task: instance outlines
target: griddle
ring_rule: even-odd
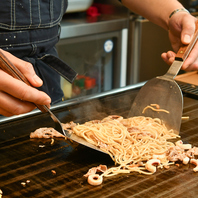
[[[70,141],[56,138],[54,144],[51,144],[51,139],[29,139],[30,132],[40,127],[54,125],[48,115],[36,112],[25,116],[9,119],[0,124],[0,188],[3,192],[3,198],[7,197],[14,198],[32,197],[37,198],[45,197],[50,198],[68,197],[75,198],[87,198],[91,197],[96,198],[126,198],[130,197],[137,198],[153,198],[162,197],[175,198],[198,197],[198,173],[194,173],[192,164],[178,166],[174,165],[167,169],[158,169],[156,173],[150,176],[134,173],[126,174],[122,174],[104,179],[103,185],[94,187],[89,185],[83,176],[88,170],[88,169],[101,164],[105,164],[109,167],[115,165],[108,155],[99,152]],[[89,120],[96,119],[101,119],[106,116],[111,114],[115,114],[127,117],[132,103],[135,96],[139,90],[141,85],[131,86],[99,94],[71,100],[53,108],[52,109],[56,116],[63,122],[67,122],[72,121],[82,123]],[[184,116],[189,116],[190,119],[182,122],[180,135],[181,135],[183,142],[192,144],[198,147],[198,100],[184,95]],[[24,186],[21,182],[31,181]],[[52,170],[56,172],[56,174],[52,174]]]

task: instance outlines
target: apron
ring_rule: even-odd
[[[19,0],[15,1],[11,0],[7,0],[5,1],[0,1],[0,48],[9,52],[19,58],[29,62],[32,64],[37,74],[43,81],[43,86],[37,89],[44,91],[50,96],[52,100],[52,104],[56,103],[62,100],[63,94],[60,85],[60,75],[56,71],[51,68],[45,63],[40,58],[46,54],[50,54],[58,57],[55,46],[59,39],[60,31],[60,22],[64,13],[65,13],[67,6],[67,0]]]

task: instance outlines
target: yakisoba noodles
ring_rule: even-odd
[[[147,109],[150,109],[154,111],[160,112],[164,112],[168,114],[170,113],[170,112],[164,109],[160,109],[160,106],[157,104],[151,104],[147,106],[143,109],[142,113],[144,114]],[[154,107],[155,107],[155,108],[154,109]]]
[[[115,162],[117,166],[108,169],[103,172],[101,176],[110,176],[115,175],[121,173],[129,173],[133,171],[146,174],[152,174],[154,171],[148,171],[149,169],[145,167],[145,163],[151,159],[155,156],[161,156],[160,163],[162,167],[167,165],[170,163],[164,155],[169,148],[174,145],[174,144],[166,140],[179,137],[178,135],[174,134],[173,130],[168,130],[161,120],[157,118],[153,119],[149,117],[144,117],[142,116],[125,119],[119,116],[109,116],[102,120],[92,121],[87,122],[84,124],[79,124],[71,129],[77,135],[84,138],[87,141],[99,147],[103,151],[108,153]]]

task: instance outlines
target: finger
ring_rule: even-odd
[[[0,49],[3,54],[8,58],[8,60],[18,68],[28,80],[32,86],[37,87],[38,87],[42,86],[43,82],[36,74],[33,67],[31,63],[24,61],[3,50],[1,49]]]
[[[15,114],[12,114],[8,112],[3,109],[0,108],[0,115],[2,115],[6,117],[10,117],[14,115]]]
[[[167,57],[167,53],[163,53],[162,52],[161,57],[165,63],[168,63],[166,64],[170,65],[169,60]]]
[[[194,47],[193,49],[186,60],[185,61],[182,67],[182,69],[190,71],[188,70],[198,70],[198,64],[197,66],[198,62],[198,42]]]
[[[162,53],[161,56],[164,61],[169,65],[171,65],[175,59],[175,53],[171,51],[166,52],[168,53]]]
[[[198,61],[195,62],[197,63],[194,63],[188,66],[189,67],[182,66],[182,68],[180,69],[187,71],[187,72],[190,71],[198,71]]]
[[[187,17],[189,18],[184,18],[184,21],[182,27],[181,36],[181,40],[183,44],[189,44],[194,34],[195,30],[195,19],[191,17]]]
[[[191,64],[190,64],[186,62],[185,61],[181,69],[187,71],[198,71],[198,59],[197,59]],[[191,60],[190,62],[192,62]]]
[[[1,85],[0,89],[5,92],[12,96],[22,100],[32,102],[36,104],[44,105],[48,105],[51,103],[51,99],[50,98],[47,94],[32,87],[19,80],[14,78],[1,70],[0,71],[0,85]]]
[[[36,108],[36,106],[32,103],[31,103],[24,101],[18,99],[13,97],[6,93],[2,92],[0,92],[0,114],[1,114],[8,117],[8,116],[17,115],[29,112]]]

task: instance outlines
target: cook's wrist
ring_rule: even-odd
[[[169,19],[175,14],[179,12],[185,12],[189,14],[191,13],[186,9],[184,8],[178,8],[174,10],[173,10],[169,16]]]
[[[182,8],[178,8],[174,10],[171,12],[170,11],[170,15],[169,15],[167,24],[168,26],[168,30],[170,30],[170,26],[173,22],[173,24],[181,20],[186,15],[192,16],[188,10],[184,8],[180,7]]]

